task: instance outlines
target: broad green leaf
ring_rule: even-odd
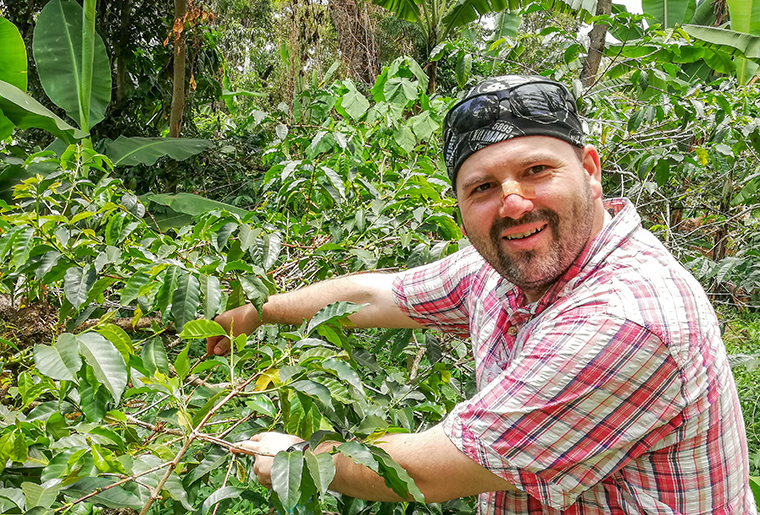
[[[66,298],[77,310],[86,302],[89,293],[96,281],[97,275],[94,267],[90,265],[85,269],[74,267],[68,269],[65,274],[63,287]]]
[[[95,466],[99,471],[108,473],[111,472],[125,474],[127,474],[123,466],[118,460],[114,453],[109,449],[98,444],[93,444],[91,447],[91,452]]]
[[[124,329],[114,324],[102,324],[97,327],[96,331],[112,343],[121,354],[126,363],[129,359],[129,357],[133,352],[133,348],[131,339]]]
[[[460,88],[464,87],[470,76],[472,68],[472,55],[469,53],[464,53],[461,57],[457,64],[456,69],[456,74],[457,82]]]
[[[696,0],[642,0],[642,7],[644,12],[652,15],[658,21],[662,24],[663,28],[671,28],[677,25],[681,25],[691,20],[696,8]]]
[[[169,375],[169,366],[167,354],[163,342],[160,337],[155,337],[144,345],[141,356],[143,361],[143,363],[150,373],[153,374],[157,371],[167,376]]]
[[[3,57],[0,61],[0,80],[4,81],[18,88],[23,91],[26,91],[27,85],[27,59],[26,48],[22,37],[19,31],[11,22],[4,18],[0,17],[0,47]]]
[[[34,231],[31,227],[25,227],[15,234],[12,241],[12,265],[14,269],[16,269],[25,264],[29,257],[31,249],[31,243]]]
[[[333,358],[327,358],[322,363],[322,367],[327,370],[335,372],[339,378],[349,383],[360,392],[364,394],[364,390],[362,382],[356,371],[347,363],[345,361]]]
[[[403,105],[405,105],[410,101],[416,100],[418,96],[417,86],[408,79],[406,78],[393,77],[386,82],[384,88],[384,94],[387,102]]]
[[[217,277],[202,274],[199,276],[200,288],[203,298],[203,308],[205,319],[213,319],[220,307],[222,296],[220,281]]]
[[[326,453],[314,454],[307,450],[304,454],[304,458],[311,477],[316,487],[319,491],[321,495],[325,495],[336,473],[336,467],[332,455]]]
[[[195,315],[200,305],[200,285],[198,279],[192,274],[188,273],[184,273],[178,278],[177,287],[172,296],[172,314],[174,318],[177,331],[181,331],[185,324],[190,321],[195,319]]]
[[[503,11],[497,14],[495,22],[494,32],[489,40],[491,43],[507,37],[513,37],[517,35],[520,24],[522,20],[521,16],[518,13]]]
[[[380,475],[384,480],[386,485],[402,498],[406,498],[410,493],[416,502],[424,502],[424,496],[406,471],[393,461],[387,453],[378,447],[370,447],[355,441],[340,444],[337,450],[350,458],[358,464],[366,466]]]
[[[406,470],[393,460],[391,456],[383,449],[376,447],[369,448],[380,466],[380,474],[384,479],[387,486],[392,489],[401,497],[406,498],[407,491],[416,502],[424,503],[424,496]]]
[[[253,275],[241,275],[239,279],[241,287],[244,291],[247,298],[254,306],[260,313],[260,311],[268,296],[268,289],[258,277]]]
[[[760,58],[760,35],[755,35],[742,33],[731,30],[712,27],[706,27],[691,25],[684,25],[683,30],[693,37],[703,42],[711,49],[730,54],[738,54],[757,62]]]
[[[258,237],[261,232],[261,228],[253,228],[246,224],[241,224],[239,230],[239,239],[242,251],[247,251],[252,245],[256,243]]]
[[[336,302],[328,305],[317,312],[308,324],[306,332],[309,333],[315,329],[319,325],[329,321],[338,320],[358,311],[363,308],[367,304],[357,304],[350,302]]]
[[[405,152],[410,153],[413,151],[416,144],[416,140],[413,133],[409,128],[405,126],[401,126],[396,129],[393,134],[394,139],[397,145],[402,148]]]
[[[82,130],[88,131],[93,126],[102,121],[111,98],[111,71],[105,44],[97,33],[94,37],[94,49],[92,83],[88,89],[82,82],[83,58],[83,11],[81,6],[73,0],[52,0],[47,3],[38,16],[34,31],[33,50],[36,66],[43,88],[50,99],[57,105],[63,108],[71,118],[78,121]],[[89,88],[90,92],[90,111],[86,117],[82,111],[85,100],[83,96]],[[82,126],[83,120],[89,120],[88,126]]]
[[[136,299],[137,299],[140,294],[140,289],[147,285],[153,278],[146,272],[152,267],[150,265],[139,270],[133,274],[129,278],[121,292],[120,302],[121,306],[126,306]]]
[[[168,319],[168,313],[167,308],[173,296],[174,292],[177,287],[177,282],[181,271],[179,267],[175,265],[170,265],[165,271],[161,278],[162,282],[156,295],[154,303],[154,308],[163,314],[164,324]]]
[[[144,197],[145,200],[169,207],[176,212],[192,216],[196,216],[214,210],[224,210],[242,217],[246,216],[249,212],[235,206],[221,202],[212,200],[196,195],[189,193],[179,193],[175,194],[149,194]]]
[[[409,123],[414,133],[419,141],[427,141],[432,136],[433,136],[440,126],[441,125],[432,118],[429,111],[423,111],[423,112],[409,119]]]
[[[258,395],[251,398],[246,401],[246,405],[258,413],[263,414],[272,418],[276,417],[277,411],[272,401],[264,395]]]
[[[462,27],[484,15],[493,12],[501,12],[509,7],[507,0],[458,0],[454,4],[442,18],[442,24],[445,28],[441,39],[446,39],[447,34],[451,32],[454,28]]]
[[[227,243],[234,230],[238,228],[238,224],[230,222],[222,226],[218,231],[214,240],[214,243],[217,250],[223,249]]]
[[[389,11],[397,17],[410,22],[415,22],[420,20],[420,8],[415,0],[373,0],[373,3],[380,6]]]
[[[42,485],[29,482],[22,482],[21,487],[26,500],[26,507],[28,510],[35,507],[50,508],[61,490],[61,484],[53,480]]]
[[[209,140],[199,139],[173,138],[150,138],[136,137],[130,138],[120,135],[117,139],[107,144],[106,153],[115,166],[133,166],[142,164],[152,166],[162,157],[168,156],[177,161],[182,161],[214,146],[213,142]]]
[[[366,113],[370,106],[369,102],[364,95],[357,91],[351,81],[346,80],[342,83],[350,90],[344,94],[341,100],[341,106],[353,120],[358,120]]]
[[[103,419],[107,411],[108,402],[110,398],[110,394],[106,388],[102,388],[91,367],[87,367],[85,378],[80,380],[79,392],[80,398],[80,407],[86,418],[90,422],[98,423]]]
[[[91,366],[99,382],[106,387],[113,397],[115,404],[118,404],[122,393],[127,383],[127,368],[124,360],[114,345],[99,334],[90,332],[78,335],[81,352],[85,357],[85,361]]]
[[[87,501],[104,505],[110,508],[119,510],[127,507],[136,510],[141,509],[144,504],[137,496],[132,493],[128,492],[120,486],[116,486],[102,491]],[[85,477],[63,489],[66,494],[77,498],[100,490],[118,480],[118,478],[92,477]]]
[[[335,171],[330,168],[326,166],[321,166],[320,168],[325,174],[335,189],[339,192],[341,199],[345,199],[346,194],[345,187],[343,181],[339,175]]]
[[[305,482],[303,476],[303,466],[304,462],[303,453],[296,451],[291,452],[280,452],[274,458],[271,470],[271,476],[272,490],[287,514],[292,512],[297,505],[301,497],[303,487]]]
[[[356,463],[364,466],[377,473],[380,472],[379,464],[372,453],[367,446],[357,441],[350,441],[342,444],[337,447],[337,451],[350,458]]]
[[[21,510],[22,513],[26,512],[25,505],[25,497],[22,489],[18,488],[0,488],[0,498],[6,499],[10,501]],[[4,503],[0,508],[4,512],[8,512],[12,507]]]
[[[14,430],[12,434],[13,435],[7,444],[3,454],[6,454],[11,461],[19,463],[25,463],[27,460],[29,448],[25,440],[24,434],[18,430]]]
[[[292,388],[310,397],[317,399],[327,406],[331,406],[331,400],[330,391],[325,386],[310,380],[301,380],[288,385]]]
[[[112,246],[117,245],[120,241],[120,236],[127,213],[123,212],[120,212],[111,217],[106,227],[105,234],[105,240],[107,245]]]
[[[36,128],[45,130],[69,144],[74,143],[87,136],[87,133],[75,128],[64,121],[30,96],[15,86],[4,81],[0,80],[0,109],[5,116],[15,124],[17,128],[23,130],[31,128]]]
[[[211,320],[200,319],[189,321],[184,325],[182,332],[178,336],[183,339],[187,340],[194,339],[203,339],[215,336],[226,336],[226,332],[219,323]]]
[[[240,498],[245,491],[245,489],[229,486],[224,486],[224,487],[217,489],[206,498],[198,509],[194,513],[194,515],[204,515],[211,511],[213,507],[223,500]]]
[[[80,356],[79,342],[73,334],[67,333],[63,333],[57,339],[53,346],[39,345],[34,345],[34,353],[35,363],[39,372],[53,379],[60,380],[76,381],[76,375],[81,367],[82,363]]]
[[[730,16],[730,27],[733,31],[760,36],[760,0],[727,0]]]
[[[190,370],[190,364],[188,358],[189,347],[189,343],[179,354],[176,359],[174,363],[174,367],[178,377],[179,377],[180,381],[184,381]]]

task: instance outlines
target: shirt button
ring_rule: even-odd
[[[511,336],[516,336],[518,332],[518,328],[515,326],[510,326],[507,331],[507,333]]]

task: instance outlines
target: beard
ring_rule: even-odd
[[[488,263],[502,276],[527,293],[543,292],[565,273],[585,248],[590,238],[594,219],[594,204],[589,184],[584,182],[584,190],[566,208],[563,215],[547,208],[539,208],[528,213],[519,219],[499,218],[493,223],[487,238],[472,235],[472,243]],[[502,235],[504,231],[513,227],[533,222],[545,222],[551,231],[551,240],[548,248],[534,249],[517,252],[507,252],[503,246]]]

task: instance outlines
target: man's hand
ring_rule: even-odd
[[[222,314],[217,316],[214,320],[218,323],[229,333],[231,326],[234,332],[233,336],[243,333],[249,335],[261,325],[262,325],[256,310],[250,303],[228,311]],[[230,349],[230,341],[227,337],[219,336],[215,336],[207,339],[207,355],[224,355],[228,353]]]
[[[304,440],[296,436],[273,432],[256,434],[247,441],[239,442],[240,451],[233,450],[233,452],[247,452],[255,456],[254,472],[260,484],[267,488],[271,488],[271,469],[274,457],[278,452],[286,450],[291,446]]]

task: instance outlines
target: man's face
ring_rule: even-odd
[[[603,225],[599,161],[595,149],[586,146],[581,160],[573,146],[559,139],[542,136],[527,136],[493,144],[475,153],[464,162],[457,176],[457,195],[465,232],[475,247],[496,271],[523,290],[531,301],[535,301],[565,272]],[[502,188],[504,181],[511,181],[512,187]]]

